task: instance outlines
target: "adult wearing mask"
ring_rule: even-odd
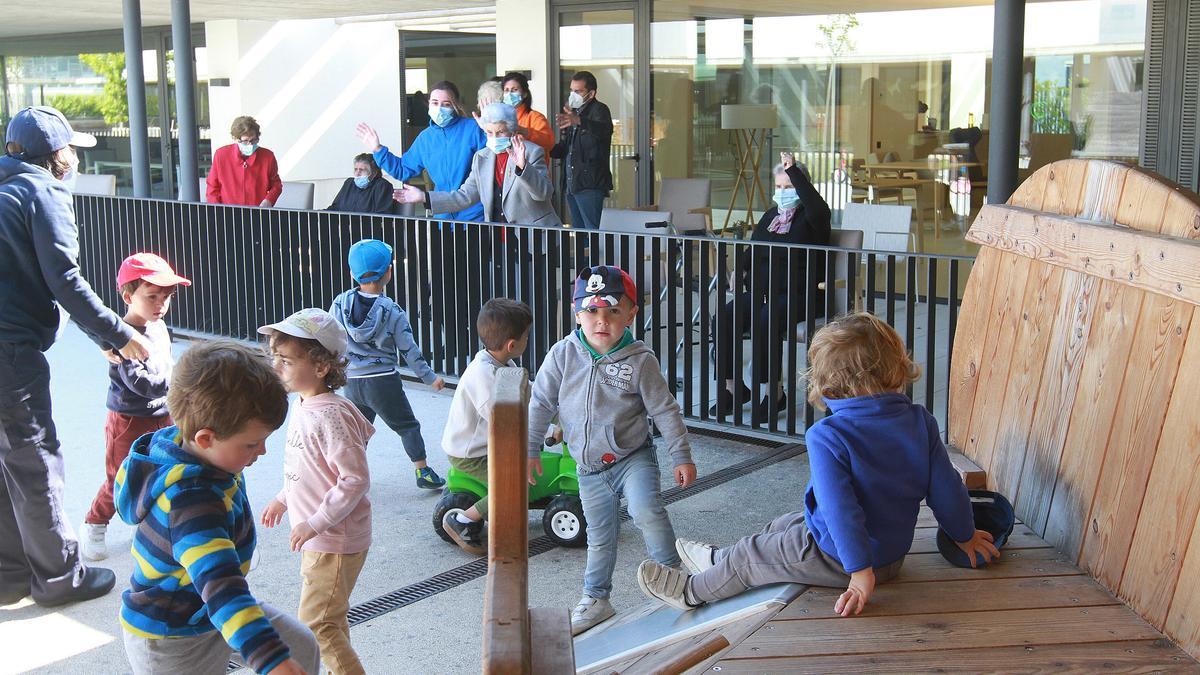
[[[503,77],[503,101],[516,109],[518,126],[517,133],[529,141],[541,147],[548,156],[555,144],[554,135],[547,118],[541,113],[532,109],[532,98],[529,88],[528,78],[523,73],[511,72]]]
[[[15,114],[7,128],[4,157],[0,157],[0,266],[0,605],[9,605],[31,594],[38,605],[53,606],[100,597],[113,588],[116,575],[109,569],[83,566],[78,554],[78,543],[63,507],[64,480],[63,461],[51,412],[49,365],[43,353],[56,341],[60,305],[103,350],[118,346],[121,358],[143,361],[149,354],[149,341],[104,305],[81,275],[78,265],[78,235],[70,186],[80,160],[71,146],[94,147],[95,137],[74,132],[61,112],[51,107],[33,107]]]
[[[261,128],[252,116],[239,116],[232,122],[230,132],[235,143],[218,148],[213,154],[213,162],[207,178],[207,203],[219,204],[271,207],[276,203],[282,191],[282,185],[275,156],[269,149],[260,147]]]
[[[462,110],[458,87],[447,80],[434,85],[429,95],[429,126],[419,134],[407,152],[398,157],[380,143],[378,133],[364,122],[357,126],[357,134],[383,171],[402,182],[406,182],[423,170],[427,171],[436,189],[446,191],[456,190],[461,187],[469,172],[474,154],[486,146],[486,137],[481,127]],[[461,210],[435,214],[436,218],[477,222],[483,218],[482,205],[476,204]]]
[[[816,286],[825,277],[825,264],[821,253],[813,255],[813,265],[808,267],[806,250],[781,247],[757,246],[742,250],[744,278],[731,280],[730,290],[735,296],[713,319],[712,333],[716,338],[712,353],[718,382],[724,381],[724,386],[718,388],[718,398],[710,413],[726,415],[732,413],[735,387],[741,387],[740,401],[750,401],[753,393],[741,382],[740,365],[734,365],[733,342],[742,338],[754,321],[752,350],[756,382],[768,385],[769,364],[782,369],[783,347],[788,330],[789,304],[794,304],[796,317],[805,317],[807,302],[819,303],[821,299]],[[752,233],[751,241],[779,244],[801,244],[827,246],[830,240],[831,212],[804,169],[796,165],[791,152],[781,152],[781,164],[775,167],[775,205],[765,212]],[[783,378],[779,378],[779,387],[754,403],[752,419],[755,423],[767,421],[773,397],[776,412],[784,410],[787,404]],[[739,306],[740,326],[733,326],[735,302]],[[776,317],[777,335],[769,335],[772,314]]]
[[[613,125],[609,107],[595,99],[597,84],[594,75],[588,71],[579,71],[572,76],[568,102],[556,116],[556,123],[560,131],[560,139],[551,151],[551,157],[565,160],[565,170],[562,174],[564,193],[571,212],[573,227],[598,230],[604,199],[614,186],[609,166]]]
[[[479,121],[479,114],[489,105],[493,103],[502,102],[503,92],[500,81],[496,78],[484,81],[477,90],[477,108],[480,113],[473,113],[478,123]]]
[[[387,214],[396,214],[395,202],[393,198],[393,186],[384,176],[370,153],[362,153],[354,157],[353,176],[345,181],[339,192],[327,210],[341,212]]]

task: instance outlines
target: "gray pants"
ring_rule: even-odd
[[[845,588],[851,579],[838,561],[821,550],[807,526],[803,512],[783,514],[767,525],[760,533],[743,538],[730,547],[717,550],[714,555],[715,565],[701,574],[692,576],[689,582],[692,597],[698,601],[709,602],[735,596],[751,588],[774,583],[787,582],[826,587]],[[883,583],[895,577],[902,564],[902,560],[876,570],[876,583]]]
[[[405,452],[414,463],[426,459],[426,451],[419,423],[404,392],[403,381],[399,373],[395,372],[388,375],[358,378],[349,378],[343,390],[343,395],[354,403],[367,420],[374,424],[377,414],[395,432],[400,436]]]
[[[237,663],[242,664],[241,656],[237,656],[218,630],[201,635],[189,637],[150,639],[137,636],[122,630],[126,653],[134,675],[149,675],[163,673],[187,673],[197,675],[225,675],[230,657]],[[315,675],[321,672],[319,648],[315,638],[309,629],[297,619],[266,603],[259,603],[265,615],[290,650],[291,655],[308,674]]]
[[[52,602],[72,593],[86,571],[78,557],[78,544],[64,509],[64,466],[51,411],[49,365],[41,351],[30,345],[0,342],[0,590],[6,593],[29,588],[35,601]]]

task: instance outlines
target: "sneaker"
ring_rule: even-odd
[[[443,529],[460,548],[469,553],[479,556],[486,554],[486,540],[483,534],[484,524],[480,522],[461,523],[456,516],[463,513],[463,509],[450,509],[444,516],[442,522]]]
[[[715,547],[705,543],[682,539],[676,539],[675,547],[685,570],[692,575],[697,575],[714,566],[714,557]]]
[[[685,595],[685,591],[689,574],[678,569],[662,565],[653,560],[644,560],[638,568],[638,579],[639,585],[644,594],[651,598],[678,609],[686,611],[696,608],[687,602]]]
[[[584,595],[571,612],[571,626],[572,636],[576,636],[590,629],[615,615],[615,611],[609,600],[594,598]]]
[[[418,488],[425,489],[439,489],[445,486],[446,481],[442,478],[429,466],[416,469],[416,484]]]
[[[98,561],[108,558],[108,553],[105,539],[106,537],[107,524],[93,524],[85,522],[82,527],[79,543],[82,557],[91,561]]]

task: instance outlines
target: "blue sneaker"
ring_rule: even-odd
[[[422,468],[416,469],[416,484],[418,488],[425,489],[439,489],[445,486],[446,481],[442,478],[430,467],[427,466]]]

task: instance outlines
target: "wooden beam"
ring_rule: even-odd
[[[986,489],[987,481],[986,471],[979,467],[974,461],[967,457],[955,448],[948,448],[951,462],[959,474],[968,489]]]
[[[569,612],[564,608],[531,608],[529,612],[530,623],[531,665],[530,674],[535,675],[556,675],[575,672],[575,664]]]
[[[1079,272],[1115,281],[1193,304],[1200,304],[1200,240],[1179,238],[1105,223],[1062,216],[1006,205],[985,205],[981,209],[966,238],[975,243]]]

